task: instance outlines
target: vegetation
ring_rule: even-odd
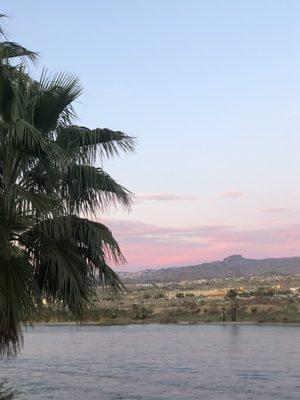
[[[76,116],[73,105],[82,92],[78,78],[64,73],[49,75],[43,73],[39,81],[32,80],[27,71],[25,59],[35,62],[37,54],[15,43],[6,41],[3,30],[0,30],[3,40],[0,44],[0,354],[9,356],[16,354],[22,343],[21,323],[30,323],[36,309],[46,300],[48,304],[58,304],[69,311],[75,320],[82,321],[94,298],[95,286],[99,282],[117,291],[123,286],[109,264],[125,262],[118,244],[109,229],[100,222],[95,222],[100,212],[108,208],[111,204],[129,207],[131,202],[131,193],[119,184],[101,168],[94,166],[97,156],[101,164],[104,158],[115,156],[122,152],[133,151],[134,139],[122,132],[105,129],[92,129],[76,125]]]
[[[235,322],[237,318],[237,294],[238,294],[236,290],[235,289],[231,289],[227,292],[226,299],[227,297],[230,301],[231,317],[231,321]]]
[[[131,301],[126,302],[114,300],[109,303],[105,306],[101,302],[95,307],[89,310],[86,315],[87,322],[103,325],[131,324],[150,323],[188,323],[192,324],[203,323],[220,323],[231,320],[231,300],[223,301],[209,300],[204,303],[199,303],[193,298],[183,300],[179,299],[173,302],[163,299],[153,299],[138,303]],[[239,317],[238,319],[240,323],[300,323],[300,301],[288,299],[261,301],[260,299],[252,300],[240,300],[239,309]],[[35,317],[34,322],[47,323],[67,323],[75,321],[73,315],[67,310],[59,308],[44,307]]]

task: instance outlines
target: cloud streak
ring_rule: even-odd
[[[168,193],[157,193],[155,194],[141,194],[136,197],[136,202],[140,202],[138,203],[149,201],[161,202],[174,201],[195,201],[199,199],[199,197],[195,196],[176,195]]]
[[[235,199],[240,198],[245,196],[246,195],[242,192],[238,191],[226,191],[228,192],[224,192],[219,195],[223,198]]]
[[[261,209],[260,211],[261,213],[274,214],[280,214],[285,212],[288,211],[287,209],[283,208],[264,208],[266,209]]]

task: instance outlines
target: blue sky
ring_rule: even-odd
[[[191,263],[221,258],[231,253],[239,253],[253,257],[299,255],[300,213],[300,169],[299,165],[300,125],[299,109],[300,103],[300,1],[168,1],[58,1],[44,2],[11,0],[2,2],[2,12],[11,16],[5,23],[11,39],[40,52],[41,60],[37,69],[31,68],[36,77],[45,65],[49,71],[69,71],[78,75],[85,90],[76,107],[81,124],[91,127],[99,126],[122,130],[137,137],[139,143],[136,153],[104,164],[109,172],[137,195],[137,201],[130,214],[120,210],[104,217],[122,244],[128,260],[127,269]]]

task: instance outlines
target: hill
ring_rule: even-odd
[[[245,258],[240,255],[233,255],[226,258],[222,261],[218,261],[189,266],[164,268],[160,269],[148,269],[136,272],[124,272],[118,273],[125,283],[143,283],[166,282],[171,282],[188,281],[200,279],[231,277],[247,277],[272,274],[280,274],[284,275],[291,274],[300,274],[300,257],[293,257],[260,259],[249,259]]]

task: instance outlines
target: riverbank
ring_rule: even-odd
[[[152,304],[130,304],[125,307],[99,306],[87,311],[84,323],[90,325],[126,325],[149,324],[234,324],[300,324],[300,302],[296,301],[273,301],[269,300],[264,302],[260,301],[255,302],[239,301],[237,309],[237,322],[231,322],[230,304],[227,302],[208,302],[204,305],[200,305],[192,301],[188,301],[173,303],[167,303],[162,305]],[[37,313],[33,321],[34,324],[72,324],[76,323],[70,313],[66,310],[56,309],[45,307]]]
[[[55,327],[64,326],[76,326],[80,327],[89,326],[125,326],[148,325],[212,325],[223,326],[221,325],[228,326],[237,325],[248,326],[246,325],[253,326],[257,326],[261,325],[266,326],[300,326],[300,322],[291,323],[275,322],[272,323],[268,322],[235,321],[219,322],[194,322],[196,323],[191,322],[181,321],[169,323],[146,322],[142,321],[141,322],[123,323],[101,323],[93,321],[94,322],[88,322],[80,324],[75,321],[69,322],[37,322],[33,323],[32,327],[39,326],[51,326]]]

